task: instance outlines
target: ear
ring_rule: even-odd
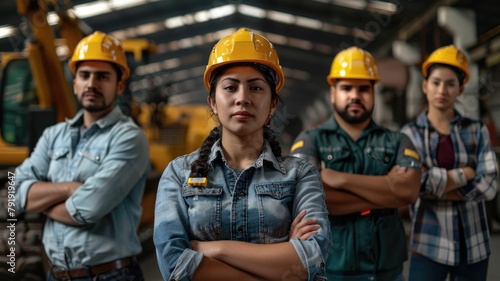
[[[125,90],[125,82],[124,80],[120,80],[117,84],[117,90],[116,88],[117,94],[118,95],[122,95]]]
[[[277,98],[273,99],[271,102],[271,106],[269,115],[273,115],[277,107],[279,99]]]
[[[331,104],[335,104],[335,96],[336,90],[335,86],[331,85],[330,88],[330,98]]]
[[[464,85],[463,83],[460,87],[459,94],[459,96],[463,94],[464,89]]]
[[[422,91],[424,94],[425,96],[427,93],[427,81],[425,78],[422,82]]]
[[[210,106],[212,110],[213,113],[216,114],[217,114],[217,109],[216,105],[215,98],[211,98],[209,95],[207,98],[207,102]]]
[[[77,96],[77,92],[75,82],[76,84],[75,80],[76,80],[74,77],[73,82],[73,92],[75,96]]]

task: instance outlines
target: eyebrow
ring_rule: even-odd
[[[83,73],[81,72],[86,73],[92,73],[101,75],[104,74],[110,75],[112,73],[109,71],[93,71],[82,69],[80,69],[76,72]]]
[[[457,81],[453,78],[447,79],[442,79],[438,77],[431,77],[430,80],[435,80],[447,82],[454,82]]]
[[[263,82],[267,83],[268,82],[263,79],[259,77],[256,78],[253,78],[246,81],[249,82],[253,82],[259,80],[263,81]],[[223,79],[220,81],[229,80],[230,80],[234,82],[240,82],[240,80],[235,78],[229,77],[227,77]]]
[[[359,88],[372,88],[372,85],[370,84],[352,85],[354,84],[339,84],[340,87],[349,87],[356,88],[354,87]]]

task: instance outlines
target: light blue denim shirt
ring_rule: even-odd
[[[81,226],[70,226],[48,218],[44,226],[43,239],[46,253],[53,266],[68,268],[80,268],[85,265],[94,265],[138,254],[142,249],[136,233],[141,213],[141,203],[146,177],[150,166],[147,141],[143,133],[130,118],[124,115],[117,106],[110,113],[90,126],[80,138],[80,132],[83,122],[83,111],[79,112],[74,118],[47,128],[39,140],[33,153],[16,170],[16,204],[20,211],[24,211],[29,189],[36,181],[63,182],[84,182],[64,203],[71,217]]]
[[[212,241],[217,240],[234,240],[262,244],[268,244],[289,241],[289,231],[291,223],[300,211],[307,210],[307,217],[317,218],[320,225],[318,233],[303,241],[295,238],[290,241],[308,272],[308,280],[321,280],[325,273],[325,263],[330,245],[330,228],[323,189],[317,168],[299,158],[292,157],[276,158],[272,153],[269,143],[265,142],[263,152],[257,160],[238,175],[227,165],[218,140],[213,146],[208,162],[212,168],[208,175],[208,186],[203,188],[189,187],[187,183],[190,173],[190,165],[198,156],[198,151],[179,157],[170,163],[162,175],[158,190],[155,212],[154,241],[156,247],[158,263],[164,280],[191,280],[193,275],[202,259],[204,254],[191,250],[190,240]],[[289,279],[294,276],[291,269]]]

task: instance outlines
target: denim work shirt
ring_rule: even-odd
[[[330,244],[330,228],[323,189],[317,168],[298,158],[292,157],[277,158],[272,154],[270,144],[266,141],[261,155],[254,163],[242,171],[239,176],[228,166],[221,149],[219,139],[213,146],[208,159],[211,169],[208,175],[208,187],[189,187],[187,183],[191,170],[190,165],[198,156],[198,151],[179,157],[170,163],[163,174],[159,185],[155,211],[154,241],[157,250],[158,264],[164,280],[191,280],[203,257],[203,253],[192,251],[189,240],[211,241],[218,240],[234,240],[260,244],[269,244],[289,241],[289,231],[291,223],[301,210],[307,210],[306,218],[317,218],[320,228],[316,234],[303,241],[295,238],[290,240],[308,273],[308,280],[321,280],[325,273],[325,264]]]
[[[150,167],[146,137],[130,118],[124,115],[117,106],[109,114],[95,122],[80,136],[80,130],[83,124],[83,111],[79,112],[74,118],[47,128],[39,140],[33,153],[16,170],[16,204],[20,211],[24,212],[30,187],[38,181],[55,182],[80,182],[84,183],[65,202],[66,209],[78,226],[69,225],[47,218],[44,228],[43,239],[46,253],[53,266],[65,268],[80,268],[86,265],[94,265],[138,254],[142,249],[136,233],[141,213],[141,203],[146,177]]]

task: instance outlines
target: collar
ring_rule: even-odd
[[[285,166],[284,168],[282,157],[276,157],[272,152],[271,146],[267,140],[264,140],[264,144],[262,152],[258,158],[251,166],[252,167],[259,168],[263,166],[264,162],[270,162],[274,168],[284,174],[286,173]],[[221,139],[218,139],[212,147],[207,163],[213,167],[213,162],[220,159],[225,163],[227,163],[224,156],[221,145]]]
[[[93,124],[97,125],[101,129],[108,126],[113,124],[126,117],[122,112],[119,106],[115,106],[109,113],[98,120]],[[81,109],[74,117],[70,119],[66,119],[66,122],[69,126],[74,127],[78,127],[82,125],[83,125],[83,109]]]
[[[318,129],[330,131],[341,131],[345,133],[345,132],[338,124],[333,114],[332,115],[328,121],[327,121],[318,127]],[[373,119],[370,119],[368,126],[364,129],[362,134],[361,134],[360,138],[365,135],[377,130],[384,130],[384,128],[380,126],[373,121]]]
[[[428,127],[432,127],[427,117],[428,111],[429,110],[426,110],[419,115],[416,120],[416,125],[419,127],[424,127],[422,128]],[[454,117],[450,120],[450,124],[456,124],[462,122],[463,118],[463,117],[458,111],[454,109]]]

